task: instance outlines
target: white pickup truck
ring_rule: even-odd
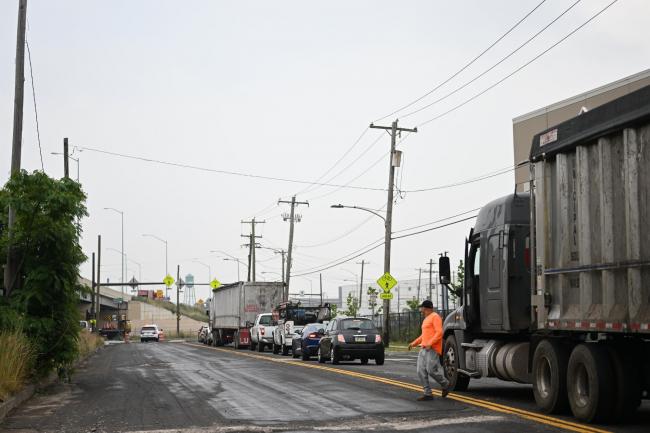
[[[280,304],[274,311],[274,317],[277,321],[277,327],[274,333],[273,340],[273,354],[281,353],[286,357],[292,349],[292,339],[298,337],[297,332],[302,330],[305,325],[312,323],[321,323],[326,320],[330,320],[331,311],[329,303],[322,306],[302,306],[300,302],[296,303],[291,301]]]
[[[265,346],[273,346],[273,336],[277,326],[275,326],[272,313],[265,313],[256,315],[255,321],[250,331],[251,339],[250,350],[256,350],[263,353]]]

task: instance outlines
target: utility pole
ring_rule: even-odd
[[[285,263],[286,257],[285,255],[286,253],[287,252],[282,249],[278,252],[277,251],[275,252],[281,254],[282,262],[282,268],[281,270],[282,280],[284,284],[285,278]]]
[[[69,177],[69,151],[68,138],[64,138],[64,148],[63,152],[64,160],[64,178],[68,179]]]
[[[22,135],[23,123],[24,81],[26,15],[27,5],[27,0],[19,0],[17,32],[15,70],[14,118],[12,146],[11,167],[11,176],[18,174],[21,167]],[[18,279],[18,264],[14,249],[12,245],[12,233],[15,222],[15,210],[10,205],[8,213],[7,229],[9,237],[9,241],[6,265],[4,273],[4,294],[8,297],[13,289],[15,284]]]
[[[418,276],[417,295],[418,304],[420,302],[421,284],[421,280],[422,268],[419,268],[417,269],[419,273]]]
[[[428,299],[432,301],[433,302],[432,292],[433,290],[432,273],[433,275],[433,261],[431,258],[429,262],[428,261],[429,269],[429,294]]]
[[[95,252],[92,253],[91,272],[91,314],[91,318],[97,320],[94,316],[96,309],[95,303],[96,299],[95,292]],[[94,333],[97,327],[93,324],[91,328]]]
[[[319,274],[320,284],[320,305],[322,308],[323,304],[323,288],[322,277],[322,273]]]
[[[96,290],[96,294],[97,298],[96,303],[96,315],[95,320],[99,321],[100,317],[101,309],[101,293],[100,289],[101,277],[101,235],[98,235],[98,239],[97,262],[97,269]]]
[[[251,224],[251,231],[249,235],[240,235],[243,237],[249,237],[249,260],[248,281],[256,282],[256,259],[255,252],[257,247],[256,242],[256,238],[262,238],[262,236],[256,236],[255,233],[256,224],[262,224],[266,221],[257,221],[253,217],[251,221],[241,221],[242,224]]]
[[[397,134],[403,132],[417,132],[417,128],[398,128],[398,121],[397,119],[389,126],[377,126],[371,123],[369,127],[373,129],[381,129],[389,132],[391,139],[388,190],[385,230],[384,273],[390,273],[390,263],[392,228],[392,217],[394,197],[394,188],[395,168],[399,166],[401,161],[401,151],[396,151],[396,144]],[[383,303],[384,312],[383,335],[383,339],[385,347],[389,347],[390,337],[389,327],[390,323],[390,300],[385,299]]]
[[[177,339],[180,335],[180,305],[179,298],[181,286],[180,283],[180,265],[177,265],[177,279],[176,283],[177,283],[176,309],[177,323],[176,322]]]
[[[362,262],[357,262],[357,264],[361,264],[360,284],[359,291],[359,308],[363,307],[362,306],[363,290],[364,270],[365,264],[367,264],[370,262],[365,262],[365,260],[360,261]]]
[[[289,295],[290,278],[291,274],[292,254],[294,231],[294,223],[297,217],[299,222],[302,217],[295,215],[295,205],[305,205],[309,206],[308,202],[296,202],[296,196],[294,195],[290,201],[279,200],[277,204],[283,203],[287,204],[291,204],[291,209],[289,215],[283,214],[283,218],[285,221],[289,220],[290,224],[289,240],[287,256],[286,273],[285,289],[284,298],[284,302],[288,301]]]

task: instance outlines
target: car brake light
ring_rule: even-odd
[[[308,336],[308,338],[317,338],[317,334],[315,333],[310,333]]]
[[[260,326],[259,329],[261,335],[265,335],[265,328],[262,326]]]
[[[342,343],[345,343],[345,339],[344,335],[340,334],[337,337],[338,341]]]
[[[375,343],[381,343],[382,341],[381,335],[377,334],[375,337]]]

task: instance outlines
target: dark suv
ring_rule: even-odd
[[[371,319],[348,317],[335,317],[328,325],[319,343],[318,352],[318,362],[323,363],[329,359],[334,365],[343,360],[349,361],[360,359],[362,364],[367,364],[369,359],[374,359],[377,365],[384,365],[384,348],[380,334]]]

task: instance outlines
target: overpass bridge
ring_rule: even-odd
[[[124,314],[128,309],[128,304],[133,297],[126,292],[131,290],[127,285],[123,295],[121,290],[117,290],[107,287],[101,287],[100,293],[98,326],[104,321],[110,321],[109,317],[115,315]],[[78,307],[82,318],[86,318],[91,313],[92,297],[91,293],[80,293]],[[91,281],[81,276],[79,282],[84,286],[90,290],[91,288]]]

